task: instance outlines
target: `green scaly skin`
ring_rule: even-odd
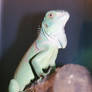
[[[34,70],[38,77],[40,78],[40,76],[45,76],[50,73],[50,69],[46,72],[43,71],[43,69],[45,69],[49,67],[49,66],[51,67],[55,66],[55,61],[58,53],[58,49],[61,48],[66,48],[67,42],[67,40],[64,28],[69,18],[69,13],[65,11],[57,10],[52,10],[48,12],[47,12],[42,23],[42,25],[39,36],[38,37],[32,45],[28,50],[22,59],[15,73],[14,78],[10,80],[9,88],[9,92],[23,92],[23,91],[25,87],[25,86],[29,84],[31,80],[35,79],[35,76],[33,71],[32,70],[32,66]],[[30,64],[31,62],[31,66]]]

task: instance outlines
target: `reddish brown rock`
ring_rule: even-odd
[[[85,67],[78,65],[70,64],[66,64],[68,65],[65,65],[61,68],[57,68],[55,72],[50,75],[46,77],[40,82],[38,84],[34,84],[25,90],[25,92],[92,92],[92,81],[91,76],[87,69]]]

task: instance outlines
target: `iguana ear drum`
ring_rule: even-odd
[[[48,25],[46,24],[44,24],[47,29],[48,27]]]

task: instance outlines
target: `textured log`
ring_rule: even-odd
[[[47,76],[41,81],[36,84],[31,85],[30,87],[25,90],[25,92],[92,92],[92,81],[91,76],[87,69],[84,67],[79,65],[71,64],[67,64],[60,68],[57,68],[55,72],[48,76]]]

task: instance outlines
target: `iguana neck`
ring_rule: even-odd
[[[42,37],[42,36],[46,39],[51,42],[51,44],[53,44],[57,46],[59,48],[61,48],[60,42],[59,41],[55,36],[51,35],[48,34],[45,30],[41,28],[40,36]],[[53,42],[54,43],[52,43],[52,42]]]

